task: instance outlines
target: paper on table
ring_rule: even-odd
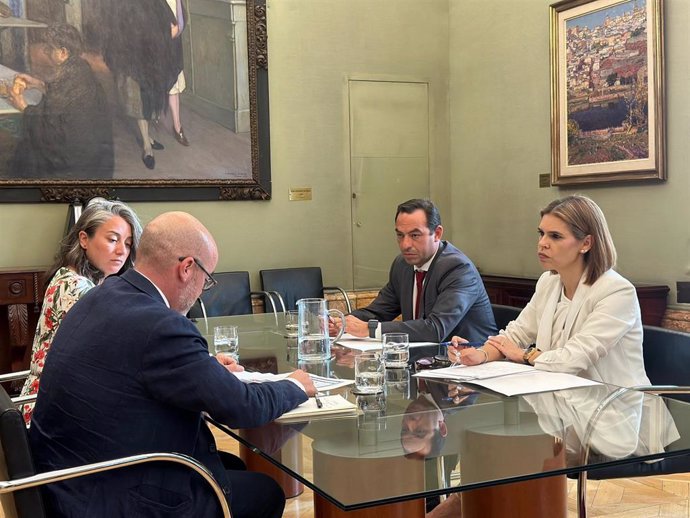
[[[278,381],[286,379],[290,373],[277,374],[265,373],[242,371],[243,372],[234,372],[237,378],[246,383],[258,383]],[[330,378],[310,374],[317,391],[321,392],[333,390],[348,385],[353,384],[354,380]]]
[[[449,379],[465,381],[469,380],[484,379],[512,375],[528,373],[536,370],[533,366],[507,361],[494,361],[488,363],[472,366],[461,365],[431,370],[425,370],[415,374],[414,376],[426,378]]]
[[[535,369],[534,371],[520,374],[521,375],[511,375],[481,380],[470,380],[466,383],[476,384],[502,394],[509,396],[535,393],[596,385],[601,383],[570,374],[542,371]]]
[[[280,422],[291,421],[300,421],[307,420],[312,417],[330,416],[340,414],[356,414],[357,405],[348,401],[340,395],[332,395],[330,396],[319,396],[322,403],[322,407],[318,409],[315,399],[311,398],[294,409],[284,414],[276,420]]]
[[[336,341],[337,344],[347,347],[351,349],[365,352],[373,350],[382,349],[382,341],[377,339],[358,337],[345,333],[341,338]],[[439,345],[433,342],[410,342],[410,348],[432,345]]]

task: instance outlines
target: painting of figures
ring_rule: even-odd
[[[45,201],[69,201],[90,195],[112,196],[126,189],[130,194],[145,187],[168,188],[175,199],[211,199],[266,198],[261,184],[271,177],[268,170],[259,171],[256,81],[255,48],[248,41],[254,30],[254,0],[233,3],[217,0],[0,0],[0,201],[16,201],[12,193],[27,191]],[[202,198],[197,198],[195,187],[205,188]],[[141,193],[128,199],[146,199]],[[267,98],[258,102],[267,109]]]
[[[553,132],[557,156],[554,160],[554,183],[600,182],[615,179],[662,179],[664,172],[660,171],[663,155],[663,127],[660,123],[663,113],[661,81],[660,34],[660,5],[658,0],[601,0],[586,2],[570,0],[553,5],[556,38],[552,50],[554,69],[554,120],[558,122]]]

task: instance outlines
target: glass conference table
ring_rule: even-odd
[[[393,509],[389,516],[424,516],[423,498],[476,489],[462,495],[463,517],[491,515],[487,506],[506,499],[505,494],[491,492],[505,484],[518,488],[516,493],[536,502],[542,516],[566,516],[566,476],[600,467],[620,465],[690,454],[690,404],[608,385],[508,397],[472,385],[417,379],[406,369],[388,369],[384,393],[372,396],[355,396],[352,385],[335,390],[359,407],[355,415],[320,417],[307,422],[285,424],[273,423],[255,430],[233,430],[219,425],[239,442],[314,491],[316,516],[339,516],[339,512],[377,507],[376,517],[386,515],[379,510]],[[298,365],[296,339],[285,337],[282,315],[260,314],[198,320],[197,325],[212,347],[213,326],[232,324],[240,326],[240,363],[252,369],[276,373],[287,372],[299,367],[319,375],[353,380],[353,351],[334,344],[332,360],[323,363]],[[411,348],[411,360],[436,354],[436,346]],[[516,501],[506,503],[513,511]]]

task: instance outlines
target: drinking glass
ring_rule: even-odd
[[[409,339],[407,333],[387,333],[382,336],[384,358],[386,367],[391,368],[406,368],[409,360]]]
[[[385,378],[385,393],[389,399],[406,400],[410,398],[410,371],[407,369],[391,368],[393,369],[386,369]]]
[[[215,354],[226,354],[232,356],[235,360],[239,360],[239,345],[238,326],[229,325],[227,326],[216,326],[214,329],[214,344]]]
[[[355,392],[359,394],[374,394],[382,392],[383,388],[385,371],[385,365],[383,357],[380,352],[364,352],[354,357],[355,385]]]
[[[289,310],[285,312],[285,325],[286,335],[289,337],[296,337],[298,334],[298,322],[299,312],[296,310]]]

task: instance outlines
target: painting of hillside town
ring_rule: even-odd
[[[566,42],[568,133],[568,163],[572,165],[579,164],[609,162],[647,158],[649,154],[647,51],[647,21],[645,0],[631,0],[591,14],[570,20],[566,24],[567,35]]]
[[[604,165],[608,167],[632,167],[644,163],[641,167],[648,168],[648,161],[656,162],[657,104],[658,95],[656,54],[650,51],[654,46],[657,27],[655,16],[661,15],[657,9],[660,0],[596,0],[589,2],[569,2],[578,8],[560,18],[559,52],[560,126],[560,162],[574,174],[587,174],[587,165]]]

